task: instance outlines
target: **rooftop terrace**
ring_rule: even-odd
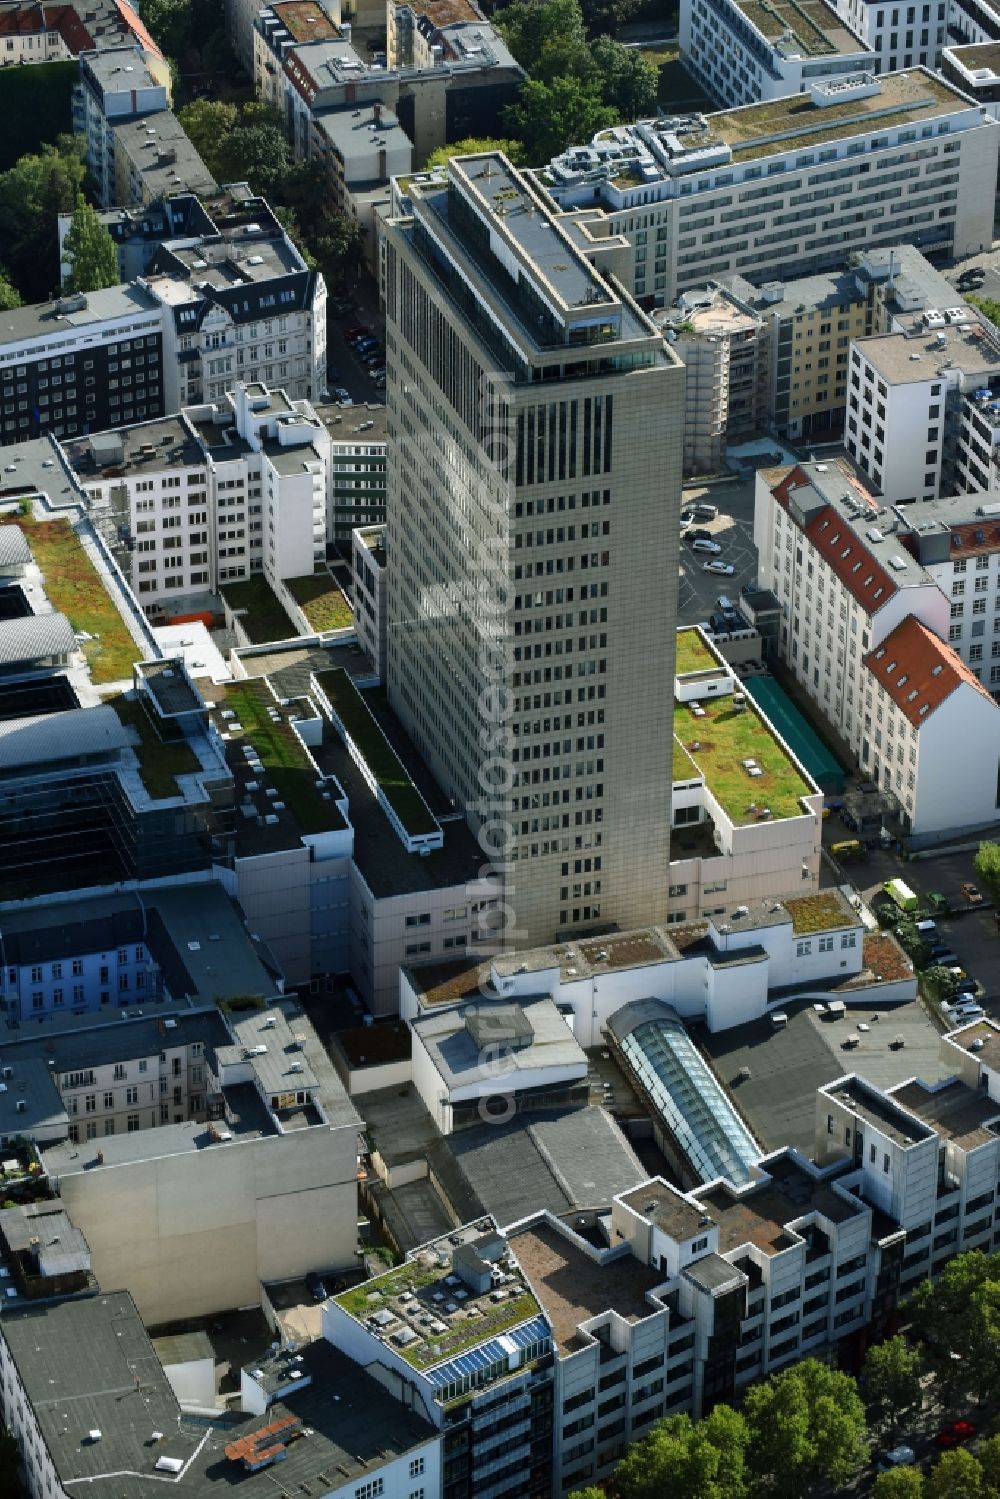
[[[263,574],[255,574],[243,580],[226,584],[221,590],[222,598],[239,617],[240,624],[251,644],[260,645],[294,638],[297,632],[290,618]]]
[[[70,522],[64,519],[40,521],[24,517],[18,521],[44,578],[45,590],[54,608],[66,615],[75,631],[91,636],[82,646],[94,684],[101,684],[131,678],[133,663],[142,653],[129,632],[99,573]]]
[[[799,935],[859,925],[859,918],[847,899],[840,890],[833,888],[823,890],[810,895],[785,899],[782,903],[792,918],[794,934]]]
[[[855,35],[848,30],[833,9],[823,0],[736,0],[743,14],[768,40],[776,43],[786,39],[780,50],[786,55],[799,54],[808,57],[861,53],[868,51]]]
[[[180,794],[177,776],[194,773],[201,768],[197,757],[185,739],[169,741],[161,739],[142,703],[136,695],[119,694],[108,700],[123,725],[138,734],[139,742],[132,747],[138,761],[140,777],[149,796],[155,799],[175,797]]]
[[[652,1314],[657,1308],[647,1300],[647,1292],[664,1281],[664,1276],[641,1263],[630,1253],[601,1266],[574,1241],[544,1221],[512,1238],[511,1244],[533,1290],[552,1325],[556,1342],[563,1351],[579,1346],[578,1324],[612,1310],[630,1323]]]
[[[452,1256],[463,1242],[471,1244],[479,1237],[475,1231],[458,1234],[459,1246],[451,1238],[421,1247],[399,1267],[334,1298],[337,1305],[354,1318],[375,1327],[400,1356],[416,1370],[426,1370],[454,1358],[463,1351],[502,1334],[538,1315],[539,1307],[514,1258],[505,1252],[497,1267],[506,1278],[478,1294],[452,1271]]]
[[[674,735],[733,824],[740,827],[760,821],[806,815],[801,798],[817,792],[782,745],[778,742],[749,699],[739,711],[730,696],[700,701],[701,715],[696,717],[690,704],[674,702]],[[753,776],[743,762],[751,760],[760,773]],[[765,808],[770,810],[770,819],[764,816]]]
[[[257,679],[213,686],[213,721],[227,740],[227,760],[240,779],[239,791],[244,801],[251,801],[265,815],[291,817],[302,836],[343,829],[346,823],[332,796],[328,801],[316,784],[319,777],[316,767],[291,724],[295,717],[305,717],[308,705],[300,703],[281,708],[264,681]],[[257,753],[260,771],[245,751],[250,748]],[[268,798],[267,785],[278,794]],[[267,800],[276,805],[266,808]]]
[[[722,1253],[734,1250],[749,1242],[770,1255],[788,1247],[793,1241],[786,1226],[814,1211],[835,1223],[843,1223],[865,1209],[835,1191],[828,1183],[818,1180],[791,1158],[782,1156],[761,1166],[773,1179],[738,1196],[721,1187],[699,1193],[698,1197],[719,1227],[719,1246]]]
[[[328,569],[323,565],[310,575],[285,580],[285,585],[313,629],[321,633],[351,627],[354,623],[354,615],[348,600]]]
[[[894,1089],[893,1096],[898,1102],[929,1124],[940,1134],[967,1149],[989,1142],[1000,1132],[1000,1105],[985,1095],[956,1080],[937,1088],[928,1087],[922,1080],[918,1079]]]
[[[720,663],[697,628],[685,628],[677,630],[676,643],[675,675],[680,676],[690,673],[706,670],[720,670]]]

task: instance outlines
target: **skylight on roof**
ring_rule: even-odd
[[[924,716],[929,710],[929,704],[924,703],[919,710],[919,716]]]
[[[931,675],[936,676],[942,672],[943,668],[942,664],[938,663],[932,668]]]
[[[897,687],[903,687],[908,680],[908,675],[904,673],[897,681]]]
[[[907,701],[912,702],[917,696],[917,690],[913,688],[907,695]]]

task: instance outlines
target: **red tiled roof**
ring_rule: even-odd
[[[919,725],[964,682],[977,690],[992,704],[993,699],[974,673],[947,644],[913,616],[907,616],[865,660],[867,668],[910,722]]]
[[[145,50],[158,57],[162,57],[162,53],[133,6],[125,0],[115,0],[115,4],[124,24],[136,37],[138,41]]]
[[[982,517],[966,523],[949,526],[951,538],[949,560],[990,553],[1000,550],[1000,526],[995,518]]]
[[[898,586],[862,542],[853,528],[828,504],[808,521],[805,531],[806,536],[847,590],[871,614],[881,609],[898,590]]]

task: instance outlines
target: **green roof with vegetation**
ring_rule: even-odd
[[[804,815],[801,798],[815,791],[749,703],[741,711],[734,706],[732,696],[702,700],[703,717],[696,717],[688,704],[674,702],[674,734],[704,777],[708,787],[735,826],[756,823],[760,810],[767,807],[775,820]],[[752,758],[763,774],[753,777],[741,762]]]
[[[706,670],[722,670],[718,661],[697,629],[693,628],[677,630],[676,648],[675,675],[682,676],[689,673]]]
[[[132,678],[132,665],[141,655],[99,573],[69,521],[63,518],[45,522],[20,516],[17,522],[44,577],[45,591],[54,608],[67,616],[74,631],[95,637],[82,645],[93,682],[98,685]]]
[[[159,799],[177,796],[180,792],[176,777],[199,771],[200,765],[196,755],[184,739],[170,742],[162,740],[142,704],[136,696],[118,695],[108,700],[124,726],[138,731],[141,743],[132,746],[138,760],[140,777],[150,797]]]
[[[314,574],[285,580],[285,586],[302,611],[311,627],[320,632],[332,631],[354,625],[354,615],[347,598],[328,570],[324,568]]]
[[[439,827],[363,697],[346,671],[338,669],[316,673],[316,680],[367,765],[379,788],[409,834],[415,836],[437,832]]]
[[[450,1326],[446,1332],[394,1350],[413,1367],[419,1370],[430,1368],[447,1361],[463,1351],[496,1337],[538,1314],[539,1306],[533,1294],[526,1288],[520,1295],[500,1302],[479,1298],[475,1303],[481,1314],[470,1320],[463,1319]],[[429,1288],[434,1287],[450,1297],[452,1289],[444,1283],[451,1272],[450,1266],[429,1268],[415,1260],[409,1260],[389,1272],[333,1298],[336,1304],[360,1322],[385,1306],[385,1302],[409,1290],[427,1304],[427,1310],[437,1313],[439,1303],[431,1302]]]
[[[252,644],[264,644],[294,638],[298,632],[270,585],[262,574],[255,574],[246,579],[225,584],[220,591],[225,601],[234,612],[244,611],[240,618],[240,624]]]
[[[672,741],[673,747],[673,765],[672,776],[674,783],[691,780],[696,777],[703,778],[702,773],[689,754],[679,742],[675,736]]]
[[[827,890],[804,896],[787,899],[783,902],[791,917],[795,934],[807,934],[857,924],[857,918],[848,910],[843,896],[837,890]]]
[[[315,784],[318,777],[316,768],[293,729],[282,719],[276,722],[269,715],[267,709],[274,704],[274,698],[260,680],[226,685],[224,699],[225,705],[235,711],[248,740],[252,742],[271,782],[296,820],[303,834],[315,834],[344,828],[344,819],[335,802],[323,800]]]

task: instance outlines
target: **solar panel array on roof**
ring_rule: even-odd
[[[473,1375],[499,1363],[509,1364],[512,1354],[540,1343],[551,1344],[551,1331],[546,1317],[539,1315],[499,1337],[493,1338],[429,1371],[426,1377],[433,1388],[438,1389]]]

